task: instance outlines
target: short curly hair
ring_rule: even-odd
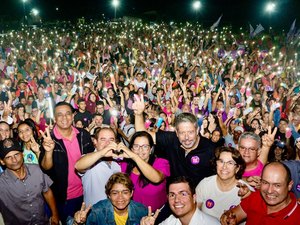
[[[119,172],[112,175],[107,182],[105,186],[105,192],[107,196],[109,196],[114,184],[121,184],[128,188],[130,191],[132,193],[134,189],[134,185],[129,176],[130,175],[120,172]]]
[[[212,162],[214,168],[216,169],[216,163],[220,156],[222,152],[228,152],[232,154],[232,158],[235,162],[237,166],[239,169],[235,175],[236,180],[237,179],[241,179],[243,174],[246,167],[246,164],[239,151],[236,149],[232,147],[220,147],[215,150],[215,155]]]

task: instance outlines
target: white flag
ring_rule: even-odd
[[[264,30],[264,27],[260,24],[258,25],[257,26],[254,32],[253,33],[253,38],[255,36]]]
[[[287,35],[287,41],[291,41],[293,38],[294,34],[296,30],[295,26],[296,22],[296,18],[293,22]]]
[[[250,24],[249,23],[250,31],[250,37],[252,37],[254,30],[253,26]]]
[[[223,15],[223,13],[218,19],[211,27],[210,29],[213,30],[218,27],[218,26]]]

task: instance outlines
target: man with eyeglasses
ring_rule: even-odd
[[[46,141],[43,145],[39,159],[41,167],[50,177],[54,182],[52,186],[57,203],[60,218],[63,225],[66,224],[66,220],[68,216],[73,216],[76,211],[80,209],[83,199],[83,189],[81,179],[76,173],[74,167],[77,160],[83,155],[93,151],[94,147],[89,133],[84,129],[76,128],[72,125],[74,118],[74,111],[72,106],[66,102],[60,102],[55,106],[54,115],[56,123],[52,132],[50,133],[48,128],[46,134],[42,133],[43,137]]]
[[[150,132],[156,145],[155,152],[164,158],[168,159],[170,163],[171,173],[172,176],[185,176],[190,177],[196,186],[203,178],[213,175],[213,170],[210,161],[214,155],[214,148],[210,141],[204,137],[200,137],[200,135],[197,117],[190,113],[181,113],[175,117],[175,132],[171,132],[159,130],[157,133]],[[141,131],[145,129],[143,114],[145,108],[144,97],[135,96],[135,100],[133,107],[135,114],[135,123],[136,131]]]
[[[275,135],[277,131],[276,127],[272,132],[270,126],[268,129],[268,133],[263,136],[262,139],[256,134],[252,132],[246,132],[241,135],[239,139],[238,145],[238,149],[243,158],[246,163],[246,168],[243,177],[250,185],[256,188],[260,188],[260,179],[261,173],[265,164],[267,163],[268,155],[270,148],[273,144]]]
[[[95,151],[82,156],[75,164],[75,168],[82,176],[83,190],[84,202],[88,205],[93,205],[99,201],[107,198],[105,191],[105,185],[111,175],[121,171],[121,167],[117,162],[113,160],[114,153],[118,148],[116,141],[116,135],[112,128],[108,127],[101,128],[96,128],[94,135],[95,135]]]
[[[182,176],[177,177],[172,177],[167,180],[167,192],[168,201],[172,214],[165,220],[161,223],[159,225],[213,225],[218,225],[220,224],[218,220],[204,213],[200,210],[197,207],[195,189],[195,187],[192,182],[189,178]],[[153,215],[150,208],[148,208],[148,216],[144,217],[141,221],[140,225],[154,225],[155,221],[159,213],[159,209]]]

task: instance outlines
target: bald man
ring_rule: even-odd
[[[287,166],[279,162],[273,162],[266,165],[263,170],[261,179],[261,190],[253,193],[242,201],[239,205],[232,209],[227,211],[222,215],[220,220],[222,225],[234,225],[246,220],[246,225],[269,224],[275,225],[277,224],[294,225],[299,223],[300,213],[300,207],[296,200],[294,194],[290,192],[294,182],[291,179],[291,174]]]

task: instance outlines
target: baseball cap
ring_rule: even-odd
[[[23,152],[21,147],[19,143],[15,140],[10,138],[8,138],[2,141],[0,141],[0,158],[3,159],[4,159],[7,154],[12,151],[16,151]]]

